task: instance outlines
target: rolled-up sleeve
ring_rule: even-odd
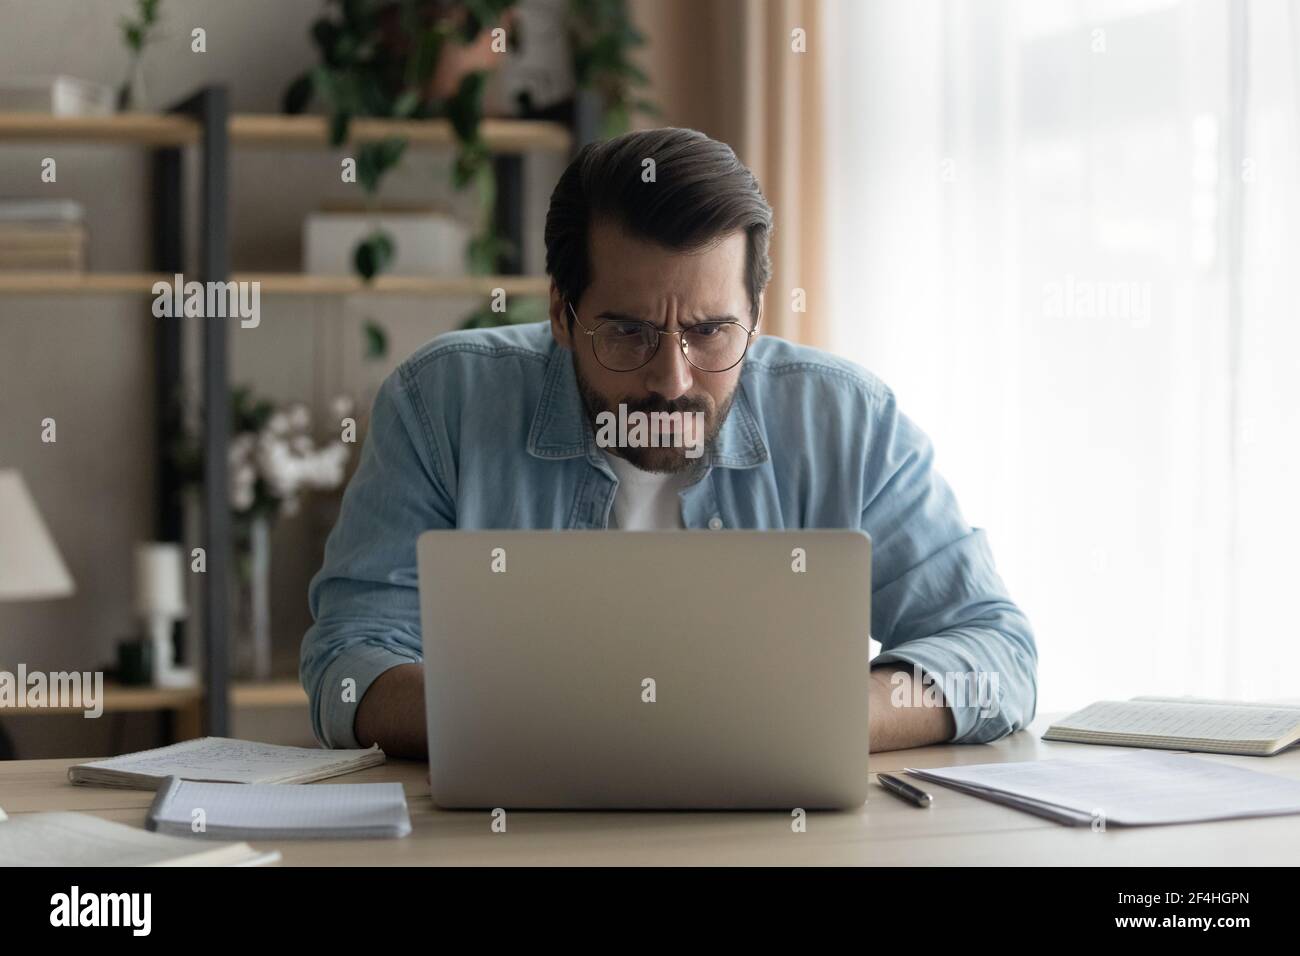
[[[887,389],[870,426],[862,523],[873,542],[872,634],[883,646],[873,665],[892,663],[918,668],[927,682],[934,680],[955,717],[954,743],[987,743],[1027,726],[1036,711],[1037,655],[1035,640],[1027,618],[1011,600],[997,572],[985,532],[966,524],[950,487],[933,468],[933,446],[921,430],[897,409],[894,397]]]
[[[354,725],[357,706],[374,680],[393,665],[422,661],[415,540],[426,529],[455,527],[455,507],[446,492],[445,472],[414,379],[401,367],[385,381],[376,398],[358,467],[343,497],[340,515],[327,541],[323,565],[310,584],[308,598],[314,622],[302,641],[299,676],[309,698],[313,731],[323,747],[358,748]]]

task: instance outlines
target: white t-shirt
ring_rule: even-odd
[[[606,457],[619,480],[610,516],[609,528],[632,531],[663,530],[684,529],[679,492],[690,480],[690,473],[674,474],[660,474],[643,471],[624,459],[606,452]]]

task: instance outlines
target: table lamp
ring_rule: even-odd
[[[75,592],[74,582],[19,472],[13,469],[0,469],[0,601],[36,600],[68,596]]]
[[[135,556],[136,586],[136,610],[146,623],[152,646],[153,684],[160,687],[188,687],[196,685],[196,672],[192,669],[181,669],[176,666],[172,634],[175,621],[186,618],[188,612],[185,596],[185,558],[179,544],[164,542],[143,542],[136,545]]]

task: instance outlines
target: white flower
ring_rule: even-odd
[[[355,407],[352,397],[345,394],[341,394],[333,399],[331,403],[331,411],[336,419],[340,420],[351,415]]]
[[[290,429],[290,420],[288,415],[280,410],[271,415],[265,427],[265,431],[275,435],[282,435],[287,434]]]
[[[252,432],[242,432],[232,437],[228,452],[231,466],[236,467],[247,462],[255,448],[257,439],[256,434]]]
[[[289,409],[288,416],[289,422],[291,427],[296,430],[301,431],[308,429],[311,423],[311,415],[310,411],[306,405],[302,403],[297,403]]]

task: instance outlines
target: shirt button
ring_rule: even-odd
[[[716,516],[711,517],[708,523],[708,527],[712,530],[720,530],[723,526],[723,522],[720,516],[714,515]]]

